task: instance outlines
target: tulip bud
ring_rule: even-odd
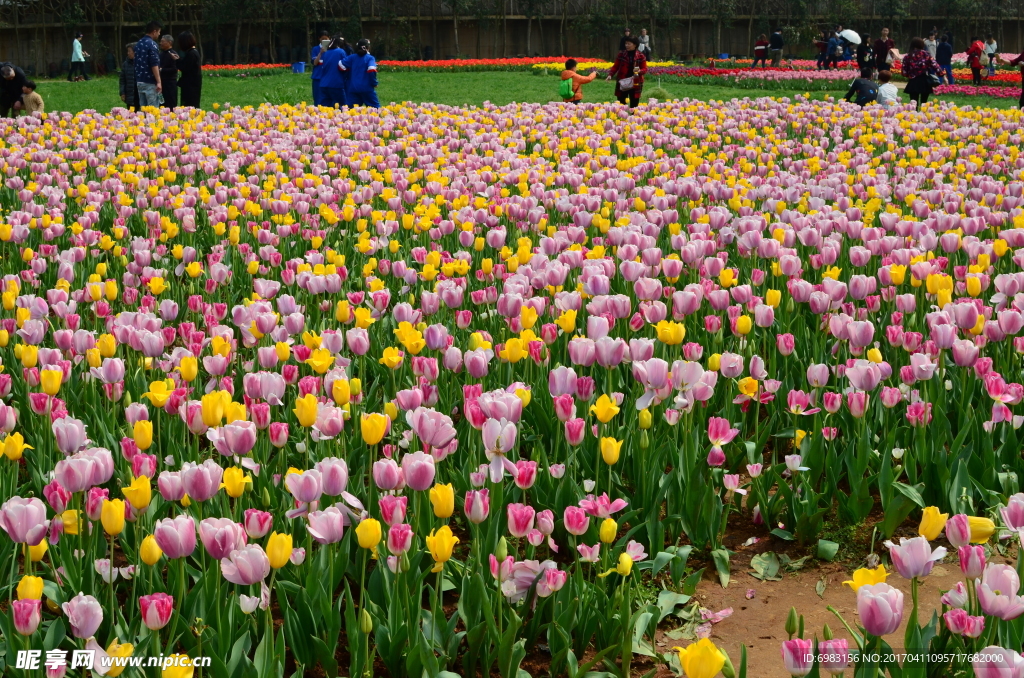
[[[725,663],[721,671],[724,678],[736,678],[736,670],[729,656],[724,649],[719,648],[719,652],[723,654],[725,658]]]
[[[823,628],[823,638],[826,640],[832,640],[834,636],[832,631],[828,624],[826,623]]]
[[[373,621],[367,610],[363,608],[360,614],[359,627],[361,632],[367,635],[373,632]]]
[[[500,538],[494,554],[496,558],[499,562],[503,562],[506,558],[508,554],[508,547],[507,542],[504,536]]]
[[[649,443],[648,434],[646,430],[641,430],[640,441],[640,445],[641,449],[648,449]]]
[[[790,611],[789,611],[785,625],[785,630],[790,637],[791,640],[797,630],[798,625],[797,612],[795,607],[791,607]]]
[[[262,502],[264,509],[269,508],[271,504],[271,499],[268,488],[264,487],[262,494]]]
[[[603,543],[610,544],[614,541],[618,530],[618,526],[615,520],[611,518],[607,518],[600,524],[599,537]]]

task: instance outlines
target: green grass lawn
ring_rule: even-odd
[[[540,103],[557,100],[558,79],[555,75],[539,76],[524,72],[469,72],[442,74],[441,73],[381,73],[378,94],[382,103],[406,101],[458,105],[479,105],[487,101],[499,106],[514,102]],[[309,74],[299,75],[288,74],[241,78],[233,76],[206,77],[203,84],[203,108],[209,108],[213,103],[243,105],[295,103],[311,99]],[[45,99],[47,111],[76,111],[90,109],[106,112],[119,103],[117,77],[105,77],[71,84],[63,80],[39,80],[39,91]],[[671,78],[663,78],[660,85],[674,98],[692,98],[702,100],[728,100],[735,98],[770,96],[780,97],[801,94],[803,90],[762,90],[715,86],[678,84]],[[965,105],[1007,108],[1016,106],[1017,98],[999,99],[988,97],[947,96],[934,99]],[[613,100],[613,83],[598,80],[584,88],[585,101],[600,102]],[[831,92],[811,92],[813,99],[841,96],[845,91],[836,90]],[[645,97],[659,82],[650,78],[645,88]]]

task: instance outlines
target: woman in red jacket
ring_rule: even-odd
[[[637,50],[638,41],[635,37],[629,36],[624,39],[625,49],[619,52],[606,80],[616,79],[615,95],[620,103],[625,104],[628,97],[630,107],[634,108],[639,104],[643,83],[643,77],[647,71],[647,61],[645,56]]]
[[[968,65],[972,71],[973,85],[980,86],[982,82],[981,75],[981,70],[982,66],[980,58],[985,48],[984,44],[979,37],[972,37],[970,46],[967,52]]]

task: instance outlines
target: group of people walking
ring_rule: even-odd
[[[378,84],[376,59],[370,52],[370,41],[364,38],[357,41],[353,49],[340,34],[332,39],[327,31],[321,31],[319,43],[311,49],[313,103],[318,106],[339,107],[363,106],[381,108],[376,92]]]

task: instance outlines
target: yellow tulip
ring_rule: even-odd
[[[425,539],[427,547],[430,552],[433,559],[436,564],[431,571],[436,573],[441,571],[444,563],[451,558],[454,546],[461,540],[454,536],[450,528],[446,524],[439,529],[430,533]]]
[[[97,341],[96,347],[99,351],[101,356],[105,358],[113,357],[116,353],[117,343],[115,337],[111,334],[102,334]]]
[[[855,570],[852,576],[852,580],[843,581],[843,585],[849,586],[855,593],[864,585],[872,585],[885,582],[888,575],[883,565],[878,565],[875,569],[861,568]]]
[[[149,535],[144,538],[140,547],[140,557],[145,564],[150,566],[154,565],[159,561],[163,554],[162,550],[157,543],[153,535]]]
[[[361,417],[360,425],[362,438],[367,445],[376,445],[382,440],[386,432],[389,420],[387,416],[379,413],[372,413],[368,414],[364,413]]]
[[[454,490],[452,484],[442,484],[438,483],[429,491],[429,497],[432,504],[435,516],[439,518],[447,518],[451,517],[454,511]]]
[[[382,356],[379,360],[379,363],[393,370],[398,368],[402,364],[404,357],[403,353],[394,347],[388,347],[384,349]]]
[[[29,547],[29,557],[32,562],[40,562],[43,558],[48,549],[48,543],[47,538],[44,537],[38,544]]]
[[[163,408],[166,404],[173,392],[174,388],[174,382],[170,380],[159,380],[150,383],[149,391],[141,395],[148,399],[154,407]]]
[[[8,434],[3,443],[3,453],[10,461],[16,461],[22,458],[24,449],[35,449],[25,444],[23,436],[20,432],[15,432]]]
[[[714,644],[709,638],[703,638],[685,648],[675,647],[679,655],[679,662],[684,671],[687,678],[713,678],[721,672],[726,662],[726,657]]]
[[[59,391],[62,381],[63,375],[63,371],[59,369],[44,369],[40,371],[40,384],[42,391],[48,395],[55,396]]]
[[[901,285],[905,280],[907,267],[904,265],[892,265],[890,268],[890,275],[893,285]]]
[[[36,367],[38,363],[38,347],[34,345],[23,345],[21,348],[21,352],[20,359],[24,367],[29,368]]]
[[[121,645],[116,637],[107,648],[106,653],[113,658],[123,658],[130,657],[134,650],[134,645],[126,643]],[[124,670],[126,663],[124,664],[115,661],[111,663],[106,675],[112,678],[119,676]]]
[[[608,423],[618,414],[620,410],[615,400],[606,394],[602,394],[593,406],[589,409],[598,419],[602,423]]]
[[[646,430],[651,428],[652,424],[652,415],[649,409],[643,409],[638,413],[639,427],[642,430]]]
[[[752,328],[752,321],[750,317],[746,315],[741,315],[736,320],[736,332],[741,335],[745,335],[749,334]]]
[[[685,326],[680,323],[665,320],[661,320],[655,326],[658,340],[667,345],[678,345],[684,340],[686,333]]]
[[[354,310],[355,323],[358,328],[365,329],[369,328],[370,325],[377,321],[372,316],[372,312],[370,308],[361,307]]]
[[[991,519],[979,517],[969,516],[968,520],[970,528],[970,542],[976,544],[986,543],[995,531],[995,524]]]
[[[937,538],[944,528],[948,518],[948,514],[944,513],[940,513],[938,508],[934,506],[930,506],[923,509],[922,519],[919,526],[919,534],[930,541]]]
[[[620,452],[623,441],[610,437],[602,437],[600,440],[600,449],[602,458],[606,464],[610,466],[615,464],[619,460]]]
[[[231,467],[224,470],[222,486],[226,489],[229,496],[233,498],[237,498],[241,496],[245,490],[246,485],[251,485],[252,479],[245,474],[244,470],[238,467]]]
[[[866,356],[870,362],[878,364],[883,362],[883,356],[878,348],[872,348],[867,351]]]
[[[317,417],[318,403],[315,395],[309,393],[303,397],[296,399],[293,411],[297,418],[300,425],[306,428],[312,427],[315,422]]]
[[[360,547],[366,549],[373,549],[378,545],[382,537],[382,531],[380,522],[372,518],[368,518],[363,520],[356,526],[355,530],[358,542]]]
[[[281,362],[285,362],[290,359],[291,353],[291,349],[289,344],[285,342],[277,342],[275,345],[275,352],[279,361]]]
[[[758,381],[748,376],[739,380],[738,387],[741,393],[749,397],[753,397],[756,395],[758,388]]]
[[[342,323],[347,323],[351,320],[352,316],[349,304],[347,300],[339,300],[336,305],[335,316],[336,321]]]
[[[150,278],[148,285],[150,292],[155,295],[159,295],[168,289],[168,286],[163,278],[158,276],[156,277]]]
[[[707,369],[713,372],[717,372],[720,367],[721,354],[716,353],[709,356],[708,361],[708,365]]]
[[[611,518],[606,518],[601,524],[599,528],[599,537],[601,541],[607,544],[614,542],[618,529],[617,522]]]
[[[575,331],[577,315],[577,311],[569,309],[563,312],[554,323],[566,334],[570,334]]]
[[[349,381],[346,379],[337,379],[332,383],[331,393],[333,398],[337,405],[342,406],[346,405],[350,402],[351,396],[351,389]]]
[[[201,399],[201,406],[202,418],[205,425],[209,427],[219,427],[224,416],[225,410],[227,403],[231,402],[231,395],[226,391],[216,391],[203,395]]]
[[[68,534],[75,535],[79,535],[79,529],[78,510],[66,510],[61,514],[61,518],[64,532]]]
[[[147,450],[152,446],[153,438],[153,426],[151,421],[145,420],[140,420],[135,423],[133,429],[133,437],[139,449],[143,451]]]
[[[198,376],[198,361],[196,357],[192,356],[185,356],[180,359],[178,369],[183,380],[190,383]]]
[[[119,498],[112,500],[104,500],[101,509],[101,522],[105,532],[109,535],[114,536],[118,535],[124,530],[125,522],[125,502]]]
[[[247,418],[246,404],[232,401],[230,401],[225,404],[224,420],[227,425],[237,421],[245,421]]]
[[[127,487],[122,488],[122,492],[134,509],[138,510],[142,510],[148,507],[152,499],[151,479],[146,476],[141,476],[136,478],[134,476],[131,484]]]
[[[17,587],[17,596],[19,600],[30,599],[41,600],[43,593],[44,582],[42,578],[30,575],[26,575],[21,578]]]
[[[304,362],[319,374],[324,374],[335,364],[335,357],[326,349],[319,348],[311,352],[310,357]]]
[[[526,348],[520,339],[516,338],[511,338],[506,343],[502,350],[499,352],[499,356],[510,363],[514,364],[518,362],[528,355]]]
[[[781,301],[781,291],[776,289],[768,289],[765,295],[765,303],[773,308],[777,308]]]
[[[293,540],[291,535],[287,534],[281,534],[274,531],[268,539],[266,547],[266,552],[272,568],[279,569],[288,563],[293,550]]]
[[[632,558],[626,553],[624,552],[619,554],[616,571],[620,576],[625,577],[631,573],[633,562]]]
[[[191,659],[186,654],[173,654],[169,656],[170,662],[164,662],[170,665],[162,669],[161,678],[193,678],[195,670]]]

